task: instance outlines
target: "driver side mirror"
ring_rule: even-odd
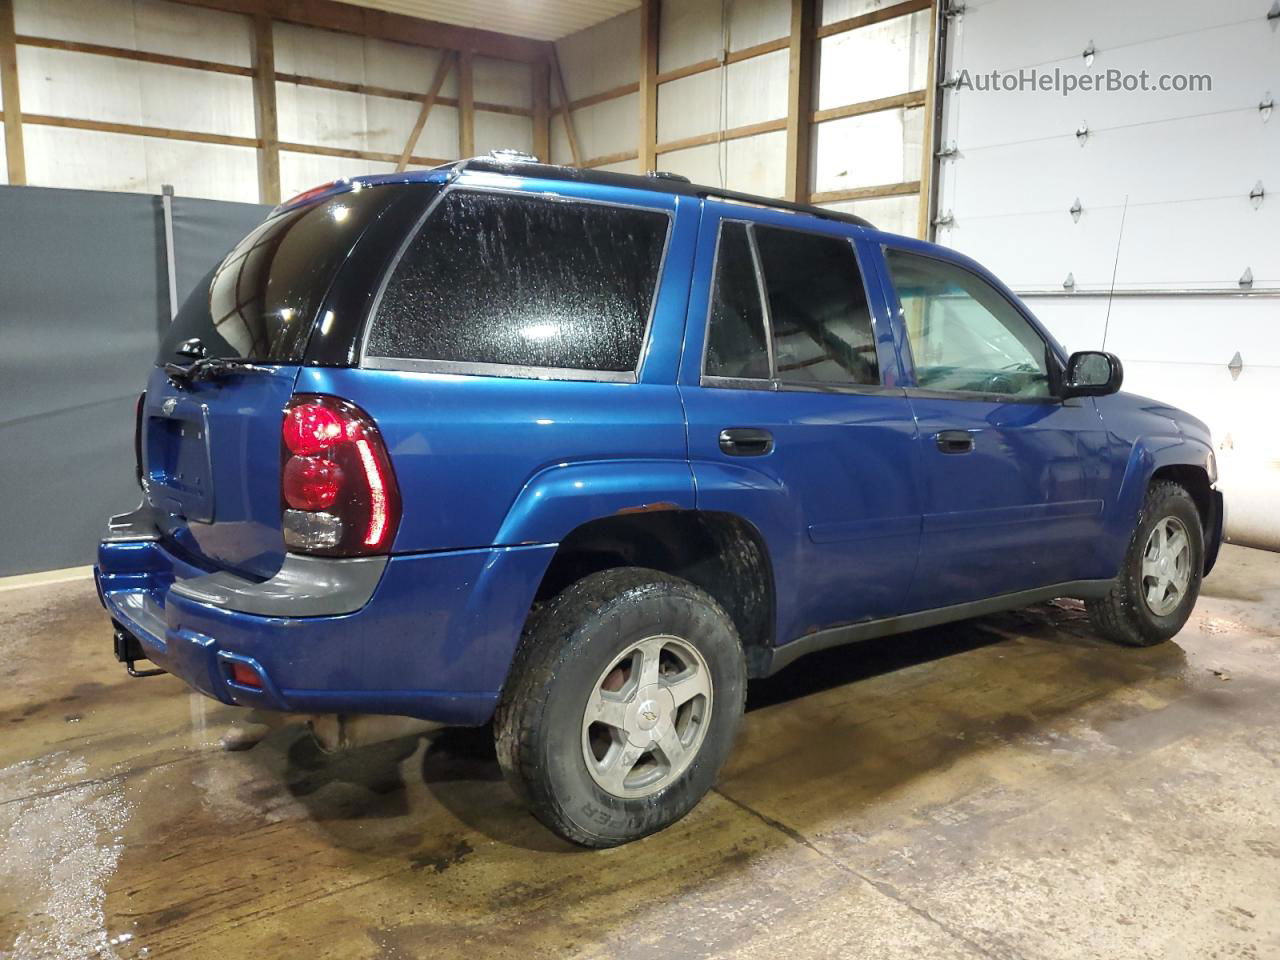
[[[1123,367],[1118,357],[1111,353],[1100,351],[1079,351],[1070,356],[1063,379],[1062,394],[1063,399],[1082,396],[1103,396],[1116,393],[1121,387],[1123,380]]]

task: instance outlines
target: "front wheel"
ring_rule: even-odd
[[[713,784],[733,742],[743,708],[746,680],[743,650],[731,620],[713,598],[689,582],[653,570],[620,567],[588,576],[566,589],[534,620],[522,641],[494,722],[498,757],[508,781],[542,823],[570,841],[593,847],[607,847],[637,839],[670,825],[690,811]]]
[[[1094,629],[1108,640],[1131,646],[1149,646],[1170,639],[1183,628],[1198,598],[1204,566],[1203,532],[1195,502],[1185,488],[1173,482],[1158,482],[1148,491],[1117,582],[1105,597],[1085,602]]]

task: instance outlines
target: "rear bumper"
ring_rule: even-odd
[[[166,548],[142,515],[117,517],[99,547],[96,578],[101,601],[117,624],[136,638],[149,659],[203,693],[225,703],[305,713],[378,713],[414,716],[449,724],[483,724],[492,715],[531,601],[555,545],[475,549],[354,561],[291,557],[277,575],[263,584],[196,568]],[[233,681],[234,664],[242,663],[261,679],[260,689]]]

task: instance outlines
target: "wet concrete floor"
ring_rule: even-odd
[[[250,751],[225,753],[218,740],[239,712],[192,694],[172,677],[133,681],[111,660],[108,624],[87,581],[0,594],[0,957],[386,958],[593,957],[1124,958],[1280,958],[1280,555],[1228,547],[1188,627],[1173,643],[1140,651],[1094,641],[1079,610],[1065,602],[816,655],[753,687],[743,734],[718,787],[686,820],[662,834],[614,851],[584,852],[556,840],[521,809],[503,784],[485,731],[452,731],[363,749],[340,759],[325,758],[296,727],[280,729]]]

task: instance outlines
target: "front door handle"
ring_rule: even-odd
[[[936,435],[936,443],[939,450],[944,453],[951,454],[960,454],[972,452],[974,448],[974,437],[969,431],[961,430],[943,430]]]
[[[739,457],[750,456],[762,456],[771,453],[774,447],[774,438],[769,431],[758,428],[726,428],[719,433],[719,447],[726,455]]]

